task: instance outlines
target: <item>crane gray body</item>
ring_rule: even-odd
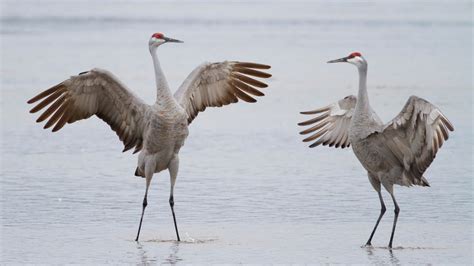
[[[174,209],[174,189],[179,167],[179,152],[188,135],[188,126],[198,114],[208,107],[219,107],[238,102],[239,99],[248,102],[257,102],[253,97],[265,95],[258,89],[267,87],[267,84],[253,78],[268,78],[272,75],[259,70],[271,68],[267,65],[246,62],[230,61],[202,64],[192,71],[177,91],[172,95],[156,54],[157,48],[164,43],[181,41],[166,37],[161,33],[154,33],[149,42],[149,50],[153,60],[156,82],[156,100],[154,104],[147,104],[137,97],[110,72],[100,69],[93,69],[72,77],[40,93],[28,101],[29,104],[41,101],[29,111],[35,113],[50,105],[39,117],[36,122],[47,121],[44,128],[53,127],[52,132],[60,130],[65,124],[88,118],[95,115],[108,124],[116,133],[125,146],[124,151],[135,148],[134,153],[139,152],[135,175],[144,177],[146,181],[145,195],[143,199],[141,216],[136,241],[138,241],[147,201],[147,197],[153,174],[168,169],[170,174],[170,193],[169,202],[171,209],[177,238],[180,242]]]
[[[137,170],[136,175],[145,177],[146,164],[150,170],[156,173],[169,168],[170,163],[174,160],[179,160],[178,154],[188,135],[188,127],[187,116],[183,108],[177,106],[171,109],[158,106],[160,105],[155,105],[151,108],[154,112],[150,112],[144,131],[144,143],[143,148],[140,152],[138,158]]]
[[[386,209],[381,192],[381,185],[389,192],[394,203],[395,216],[389,245],[391,249],[397,221],[400,209],[395,199],[393,188],[395,184],[403,186],[430,186],[423,174],[435,157],[437,152],[448,137],[448,132],[454,130],[453,126],[437,107],[425,100],[415,96],[411,96],[402,110],[394,119],[385,124],[381,120],[372,109],[370,105],[367,90],[367,63],[360,53],[355,52],[347,57],[330,61],[327,63],[347,62],[357,66],[359,74],[359,88],[357,97],[352,95],[346,97],[328,106],[311,111],[300,112],[307,115],[319,114],[315,118],[299,123],[300,126],[312,126],[300,132],[300,134],[313,134],[303,139],[304,142],[315,141],[310,147],[315,147],[321,144],[344,148],[352,145],[352,150],[366,171],[371,184],[378,194],[381,205],[381,211],[378,219],[366,245],[371,247],[371,240]]]

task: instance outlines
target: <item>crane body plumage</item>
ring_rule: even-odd
[[[345,148],[351,145],[354,153],[366,171],[371,184],[378,194],[381,205],[381,211],[379,217],[366,245],[371,247],[371,240],[382,217],[386,210],[381,193],[382,185],[391,196],[395,207],[395,216],[389,245],[391,249],[398,216],[400,209],[395,199],[393,185],[410,186],[414,185],[425,186],[430,186],[423,174],[435,157],[437,152],[449,135],[448,132],[454,130],[453,126],[437,107],[425,100],[412,95],[402,110],[393,120],[384,124],[370,106],[367,90],[367,63],[360,53],[355,52],[348,56],[340,59],[330,61],[327,63],[347,62],[357,66],[359,73],[359,85],[358,96],[350,95],[328,106],[311,111],[301,112],[308,115],[319,114],[319,116],[298,124],[302,126],[313,125],[299,133],[304,134],[314,133],[302,141],[306,142],[317,140],[309,147],[315,147],[321,144],[326,145]]]
[[[188,130],[187,117],[183,109],[176,108],[176,110],[164,109],[156,105],[151,108],[155,108],[154,112],[150,112],[150,117],[146,119],[149,122],[145,125],[144,134],[144,147],[139,154],[137,170],[138,175],[145,177],[145,165],[151,163],[155,165],[153,172],[157,173],[163,170],[167,169],[169,162],[178,157],[179,150],[183,146],[188,134]],[[159,138],[153,137],[154,136],[159,136]]]
[[[179,167],[179,152],[188,135],[188,127],[199,112],[204,111],[206,107],[218,107],[236,102],[240,99],[249,102],[255,102],[254,96],[263,96],[264,94],[254,87],[265,88],[266,84],[253,78],[268,78],[272,75],[259,70],[271,68],[267,65],[253,63],[230,61],[215,63],[204,63],[196,68],[173,95],[166,80],[156,53],[157,48],[164,43],[181,41],[169,38],[160,33],[154,33],[149,42],[149,49],[153,62],[156,80],[156,102],[150,105],[145,103],[137,97],[110,72],[100,69],[93,69],[72,77],[30,99],[28,103],[40,102],[29,111],[35,113],[50,105],[38,118],[37,122],[47,121],[44,128],[53,127],[53,132],[60,130],[65,124],[88,118],[95,115],[111,126],[124,145],[124,151],[135,148],[134,153],[139,152],[135,175],[146,178],[146,186],[141,215],[136,241],[138,242],[145,209],[147,205],[147,195],[153,174],[169,169],[170,177],[170,192],[169,203],[172,211],[177,240],[180,241],[174,208],[174,189]]]

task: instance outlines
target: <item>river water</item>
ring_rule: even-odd
[[[365,264],[472,263],[473,156],[472,9],[472,1],[386,1],[382,2],[314,1],[199,1],[112,1],[2,0],[1,5],[1,198],[0,263],[81,263],[85,264],[224,263],[361,263]],[[183,241],[176,242],[171,214],[168,204],[169,178],[166,172],[154,175],[140,242],[134,242],[144,189],[144,180],[133,176],[137,156],[120,152],[122,147],[115,134],[98,118],[72,124],[55,134],[41,128],[28,112],[27,99],[71,75],[95,67],[108,69],[115,74],[139,96],[152,104],[155,95],[153,69],[147,46],[149,35],[159,31],[182,40],[184,44],[166,44],[159,48],[158,54],[171,87],[176,89],[193,68],[204,61],[236,60],[262,62],[273,66],[266,94],[257,104],[240,104],[207,110],[199,115],[190,127],[190,135],[180,154],[181,164],[175,191],[175,208]],[[326,65],[326,61],[344,56],[353,51],[360,51],[369,62],[369,94],[372,106],[386,122],[399,112],[410,95],[418,95],[438,106],[456,127],[425,175],[432,187],[394,188],[401,210],[392,252],[384,247],[388,244],[393,216],[391,198],[384,192],[388,210],[373,241],[374,249],[361,248],[367,239],[379,212],[379,203],[362,167],[351,151],[324,147],[309,149],[301,141],[296,124],[304,118],[297,112],[324,106],[357,91],[357,72],[351,65]]]

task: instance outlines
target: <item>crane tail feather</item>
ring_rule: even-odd
[[[137,167],[134,174],[135,176],[144,177],[146,176],[140,171],[139,167]]]

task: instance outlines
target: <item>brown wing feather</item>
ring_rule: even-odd
[[[416,185],[429,186],[428,181],[422,176],[434,159],[439,149],[449,137],[448,130],[453,131],[454,127],[436,106],[421,98],[415,96],[411,96],[402,110],[395,118],[384,126],[383,132],[374,135],[373,137],[383,137],[383,142],[392,152],[397,158],[404,170],[402,179],[407,180],[405,185]]]
[[[270,66],[261,64],[245,62],[226,62],[218,63],[206,63],[196,68],[186,79],[174,95],[175,98],[186,111],[188,115],[188,123],[191,123],[198,113],[203,111],[208,107],[218,107],[236,102],[240,99],[252,103],[257,101],[253,96],[265,96],[258,88],[264,88],[268,86],[267,84],[257,80],[251,77],[262,78],[268,78],[272,75],[256,69],[269,69]]]
[[[80,75],[72,77],[51,88],[40,93],[28,101],[29,105],[40,101],[29,111],[33,113],[37,112],[49,105],[49,107],[38,117],[37,122],[47,121],[44,128],[53,127],[52,131],[55,132],[59,130],[67,123],[72,123],[78,120],[89,118],[90,116],[95,115],[110,125],[111,129],[115,131],[120,139],[125,145],[124,151],[135,147],[135,152],[139,151],[142,147],[143,137],[143,117],[148,106],[135,96],[110,73],[104,70],[94,69]]]
[[[308,142],[316,140],[308,147],[312,148],[321,144],[324,146],[329,144],[329,147],[344,148],[349,146],[348,136],[349,126],[357,99],[355,96],[351,95],[346,97],[331,105],[310,111],[300,112],[301,114],[310,115],[317,115],[317,116],[308,120],[298,123],[299,126],[312,126],[300,132],[300,134],[304,135],[312,133],[313,134],[303,140],[303,142]]]

